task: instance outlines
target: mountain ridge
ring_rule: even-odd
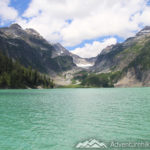
[[[104,49],[103,50],[97,57],[95,64],[91,69],[92,72],[96,72],[97,74],[115,72],[120,71],[123,73],[122,74],[115,85],[115,86],[119,87],[146,86],[150,86],[150,76],[148,72],[150,72],[150,66],[149,68],[150,62],[150,53],[149,55],[150,48],[149,43],[150,45],[150,26],[147,26],[144,28],[135,35],[135,37],[131,37],[126,40],[122,43],[118,43],[115,45],[110,46]],[[148,66],[146,70],[142,70],[142,66],[144,69],[144,66]],[[148,60],[146,61],[143,60]]]
[[[42,73],[45,73],[53,77],[54,80],[59,83],[63,81],[61,85],[66,84],[71,84],[71,82],[76,85],[82,84],[83,87],[94,86],[111,87],[115,86],[117,87],[150,86],[150,26],[147,26],[140,31],[133,37],[128,38],[124,42],[109,46],[103,49],[101,53],[97,57],[91,58],[82,58],[72,53],[66,49],[59,43],[50,43],[46,40],[35,30],[30,28],[26,29],[22,29],[22,27],[17,24],[13,24],[9,27],[0,28],[0,51],[5,55],[10,58],[14,61],[18,61],[26,68],[30,66],[35,69]]]
[[[73,62],[73,60],[71,56],[59,56],[55,58],[52,58],[52,54],[55,49],[50,43],[41,36],[38,32],[33,29],[23,29],[17,24],[13,24],[9,27],[0,28],[0,45],[1,43],[0,50],[1,52],[10,58],[14,60],[18,60],[20,63],[26,67],[31,66],[35,69],[36,69],[43,73],[47,73],[53,75],[57,74],[57,73],[71,69],[76,66]]]

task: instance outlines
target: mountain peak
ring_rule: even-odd
[[[9,26],[11,27],[9,28],[14,29],[22,29],[22,28],[19,24],[15,23]]]
[[[145,26],[142,30],[137,33],[136,36],[147,35],[145,34],[150,34],[150,26]]]
[[[141,30],[150,30],[150,26],[146,26]]]

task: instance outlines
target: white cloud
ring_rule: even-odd
[[[38,31],[46,38],[50,41],[59,41],[65,46],[74,46],[81,43],[85,40],[89,40],[95,38],[111,35],[111,36],[116,35],[126,38],[133,35],[135,30],[139,30],[139,24],[150,25],[150,20],[149,22],[147,16],[150,16],[150,8],[146,4],[147,0],[85,0],[41,0],[32,0],[28,8],[25,12],[23,16],[28,18],[28,21],[19,19],[17,20],[22,26],[35,28]],[[68,24],[67,20],[72,20],[72,22]]]
[[[134,17],[133,15],[133,19],[138,23],[141,23],[145,25],[150,25],[150,18],[149,20],[150,16],[150,7],[148,7],[146,6],[143,12],[141,12],[137,13]]]
[[[18,16],[18,12],[14,8],[9,6],[11,0],[0,0],[0,7],[1,5],[0,14],[1,22],[10,21],[15,21],[25,28],[34,28],[43,36],[49,41],[54,42],[60,42],[65,46],[75,46],[81,43],[86,40],[92,40],[101,37],[118,35],[120,37],[126,38],[134,35],[134,31],[140,29],[141,25],[150,25],[150,6],[147,5],[148,0],[85,0],[31,0],[29,6],[26,10],[22,16]],[[111,38],[103,41],[104,42],[95,41],[91,44],[86,43],[84,47],[80,48],[77,48],[72,52],[83,57],[88,57],[95,56],[100,53],[101,50],[107,46],[116,43],[116,38]]]
[[[108,38],[110,39],[105,39],[105,40],[101,42],[97,41],[95,41],[91,44],[85,44],[85,46],[81,48],[76,48],[75,50],[71,51],[71,52],[80,56],[80,57],[87,58],[94,57],[98,55],[102,50],[108,46],[113,45],[111,44],[116,44],[117,42],[118,41],[114,38]]]
[[[12,7],[9,6],[10,0],[0,0],[0,13],[1,23],[5,22],[6,21],[13,21],[17,18],[18,14],[17,10],[16,10]]]

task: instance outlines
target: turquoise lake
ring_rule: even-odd
[[[61,89],[39,90],[0,90],[0,150],[77,150],[76,145],[87,140],[94,139],[104,142],[107,144],[112,141],[125,142],[150,142],[150,88],[94,88],[84,89],[80,88],[78,89]],[[138,150],[145,149],[150,149],[150,148],[133,148]],[[119,150],[124,148],[110,148],[112,149]]]

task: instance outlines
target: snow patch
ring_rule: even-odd
[[[93,64],[83,64],[79,63],[81,64],[75,64],[79,67],[84,68],[88,68],[93,66]]]

